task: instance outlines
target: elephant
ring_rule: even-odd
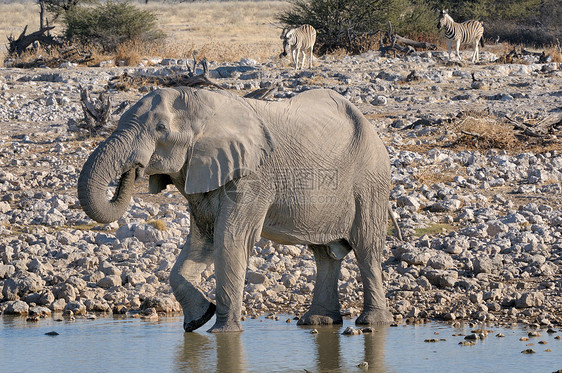
[[[311,305],[297,323],[301,325],[342,324],[337,284],[342,260],[351,251],[355,253],[363,285],[363,310],[355,321],[358,326],[393,322],[393,316],[387,309],[382,276],[381,259],[387,231],[390,185],[390,162],[386,148],[373,127],[356,106],[335,91],[325,89],[309,90],[283,101],[265,101],[241,98],[230,92],[182,87],[158,89],[146,95],[122,115],[114,132],[97,146],[84,164],[78,179],[78,198],[85,213],[96,222],[108,223],[119,219],[127,209],[136,179],[148,175],[149,192],[158,193],[172,183],[187,200],[192,221],[190,231],[169,277],[173,293],[183,309],[185,331],[192,331],[204,325],[216,312],[216,320],[209,332],[241,331],[241,312],[245,280],[249,257],[255,243],[262,237],[281,244],[303,244],[312,250],[317,268]],[[214,304],[198,287],[202,272],[213,262],[215,267],[216,285]],[[107,197],[108,184],[118,179],[118,185],[112,198]]]

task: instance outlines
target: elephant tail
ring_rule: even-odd
[[[390,219],[391,219],[395,229],[395,234],[397,238],[401,241],[403,241],[403,238],[402,233],[395,216],[389,201],[388,204],[388,212]]]

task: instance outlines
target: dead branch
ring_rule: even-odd
[[[116,126],[116,121],[114,118],[122,113],[129,104],[129,102],[125,101],[120,104],[117,109],[111,112],[111,101],[109,96],[104,92],[100,93],[98,98],[92,98],[88,89],[79,85],[80,91],[81,105],[83,110],[84,116],[83,120],[75,124],[80,128],[87,129],[90,135],[105,135],[110,133]]]
[[[380,36],[379,50],[383,56],[392,52],[395,57],[397,51],[404,54],[404,55],[408,55],[416,51],[415,47],[416,48],[428,49],[433,50],[437,48],[436,45],[430,43],[424,42],[417,42],[413,40],[403,37],[395,33],[394,29],[390,21],[388,23],[388,30],[386,34],[386,38],[389,42],[390,45],[386,46],[384,44],[382,32]]]
[[[397,35],[395,35],[396,41],[398,43],[404,44],[410,46],[414,48],[418,48],[425,49],[434,50],[438,47],[434,44],[426,42],[419,42]]]
[[[56,26],[45,27],[26,36],[27,26],[28,28],[27,24],[24,29],[18,38],[14,39],[13,35],[8,36],[8,51],[9,55],[20,55],[31,45],[36,42],[48,46],[61,46],[62,42],[47,34],[51,30]]]
[[[245,98],[249,98],[261,100],[265,100],[271,96],[275,93],[279,87],[279,83],[278,82],[274,84],[273,84],[269,87],[261,88],[254,91],[250,92],[243,96]]]
[[[483,136],[477,133],[470,132],[463,130],[461,130],[461,133],[466,135],[469,136],[481,139],[482,137],[483,139]]]
[[[108,85],[109,88],[121,90],[127,90],[132,87],[151,85],[157,86],[168,87],[184,86],[191,87],[201,87],[206,86],[221,89],[223,88],[209,78],[209,70],[207,58],[204,58],[198,63],[196,59],[196,52],[193,53],[193,67],[187,66],[188,72],[179,73],[169,76],[164,77],[139,75],[131,75],[125,72],[119,76],[110,78]],[[203,72],[195,76],[196,68],[199,63],[202,66]]]
[[[523,134],[532,137],[537,137],[541,138],[558,131],[562,130],[562,109],[561,111],[557,111],[550,114],[536,123],[534,124],[525,123],[521,123],[514,119],[506,115],[505,117],[507,121],[517,129],[523,132]]]
[[[539,58],[539,63],[547,63],[552,61],[552,56],[548,54],[544,50],[541,52],[535,52],[529,51],[521,47],[514,47],[512,50],[503,56],[501,56],[493,62],[502,64],[507,63],[518,63],[523,61],[522,58],[524,56],[531,56]]]

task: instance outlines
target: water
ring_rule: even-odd
[[[369,363],[369,372],[504,372],[519,371],[552,372],[562,368],[562,341],[553,338],[562,332],[550,335],[543,331],[541,336],[525,341],[518,340],[527,335],[527,331],[520,328],[507,329],[491,328],[494,332],[474,346],[459,346],[464,337],[452,335],[458,333],[470,334],[470,328],[455,329],[448,325],[436,323],[414,326],[380,327],[374,333],[352,336],[340,335],[346,326],[353,326],[352,320],[345,320],[343,327],[317,327],[318,334],[311,334],[311,327],[297,327],[294,320],[286,324],[286,316],[277,321],[262,318],[243,322],[245,332],[217,335],[204,332],[214,319],[198,332],[182,333],[182,317],[171,317],[150,321],[131,318],[104,317],[93,320],[59,321],[49,318],[36,323],[26,322],[24,318],[0,317],[0,372],[209,372],[306,372],[363,372],[357,365],[364,361]],[[434,343],[425,343],[425,339],[447,339]],[[521,350],[534,349],[535,354],[522,354]],[[59,336],[44,335],[55,330]],[[504,338],[494,337],[499,332],[505,334]]]

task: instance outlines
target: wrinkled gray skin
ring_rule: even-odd
[[[216,322],[210,332],[239,331],[245,277],[249,256],[255,243],[261,236],[282,244],[306,244],[313,251],[317,267],[316,281],[311,307],[298,323],[310,325],[342,323],[337,289],[341,260],[350,250],[356,254],[364,289],[364,308],[356,323],[362,325],[391,322],[393,318],[386,306],[380,262],[386,234],[390,175],[389,159],[385,148],[372,126],[350,102],[331,90],[310,90],[284,102],[267,102],[240,98],[227,92],[199,90],[187,88],[168,88],[155,91],[144,97],[122,116],[117,129],[92,153],[82,169],[78,184],[78,196],[84,211],[93,219],[102,223],[116,221],[127,208],[136,175],[150,175],[149,184],[151,193],[157,193],[172,182],[188,201],[192,218],[191,230],[170,275],[172,289],[184,312],[184,330],[191,331],[203,325],[216,313]],[[198,288],[201,274],[212,262],[216,267],[216,308]],[[120,177],[120,185],[114,199],[106,200],[107,184]]]

